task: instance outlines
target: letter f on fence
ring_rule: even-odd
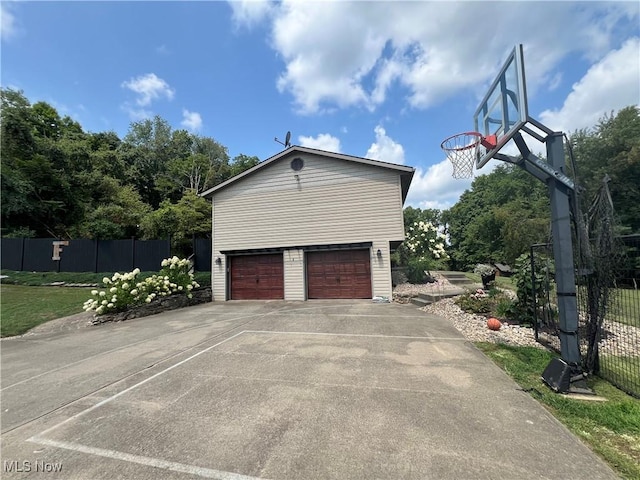
[[[52,242],[53,246],[53,253],[52,260],[54,260],[59,261],[61,258],[62,248],[63,246],[67,246],[69,245],[69,241],[54,241]]]

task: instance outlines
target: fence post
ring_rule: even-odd
[[[133,271],[135,268],[135,242],[136,244],[135,236],[132,236],[131,239],[131,267],[130,271]]]
[[[530,250],[531,281],[532,283],[531,289],[532,294],[532,298],[534,330],[534,336],[536,341],[538,341],[538,332],[539,328],[538,326],[536,293],[535,276],[534,245],[531,245]]]
[[[95,237],[94,241],[95,245],[94,250],[94,272],[97,273],[98,271],[98,261],[99,243],[99,239]]]
[[[20,271],[23,271],[24,269],[24,258],[25,246],[25,242],[26,238],[24,237],[22,237],[21,246],[21,250],[20,267]]]
[[[195,234],[192,234],[192,253],[194,261],[193,264],[193,268],[195,272],[197,269],[197,245],[196,238]]]

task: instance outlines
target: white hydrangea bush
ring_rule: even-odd
[[[181,259],[176,256],[169,259],[164,259],[161,263],[162,268],[159,273],[143,280],[139,279],[140,270],[136,268],[131,272],[123,274],[116,273],[110,278],[103,278],[104,290],[91,290],[92,297],[85,302],[83,307],[84,311],[95,311],[97,315],[122,311],[146,303],[151,303],[155,298],[178,294],[185,294],[192,299],[192,289],[200,287],[190,272],[190,262],[186,259]]]
[[[449,258],[445,250],[446,236],[442,230],[434,225],[430,222],[419,221],[414,223],[409,228],[408,234],[406,235],[405,244],[412,255],[421,260],[425,261],[430,259],[445,260]]]

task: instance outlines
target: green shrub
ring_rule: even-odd
[[[480,290],[474,293],[465,294],[456,298],[455,302],[464,312],[482,315],[493,316],[502,319],[509,319],[513,320],[518,319],[518,313],[516,303],[506,293],[499,289],[495,288],[487,292]]]
[[[534,254],[534,264],[535,274],[532,279],[531,258],[529,254],[524,254],[517,258],[515,266],[516,270],[514,276],[516,284],[518,301],[517,304],[518,315],[525,321],[532,323],[536,321],[538,316],[534,309],[534,298],[537,306],[541,308],[544,314],[551,311],[552,306],[548,303],[547,294],[553,282],[554,270],[554,266],[553,261],[538,254]]]
[[[476,294],[467,294],[457,297],[455,303],[465,312],[482,315],[491,313],[492,309],[492,300],[487,296],[479,296]]]
[[[429,260],[411,259],[408,263],[405,272],[408,282],[414,284],[421,284],[426,282],[426,276],[425,271],[428,271],[431,263]]]
[[[500,319],[516,319],[518,315],[518,310],[516,302],[507,298],[505,298],[498,301],[495,307],[495,316]]]

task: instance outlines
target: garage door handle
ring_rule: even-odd
[[[256,283],[259,283],[259,278],[260,277],[256,276]]]
[[[340,277],[336,277],[337,284],[338,283],[340,283]]]

